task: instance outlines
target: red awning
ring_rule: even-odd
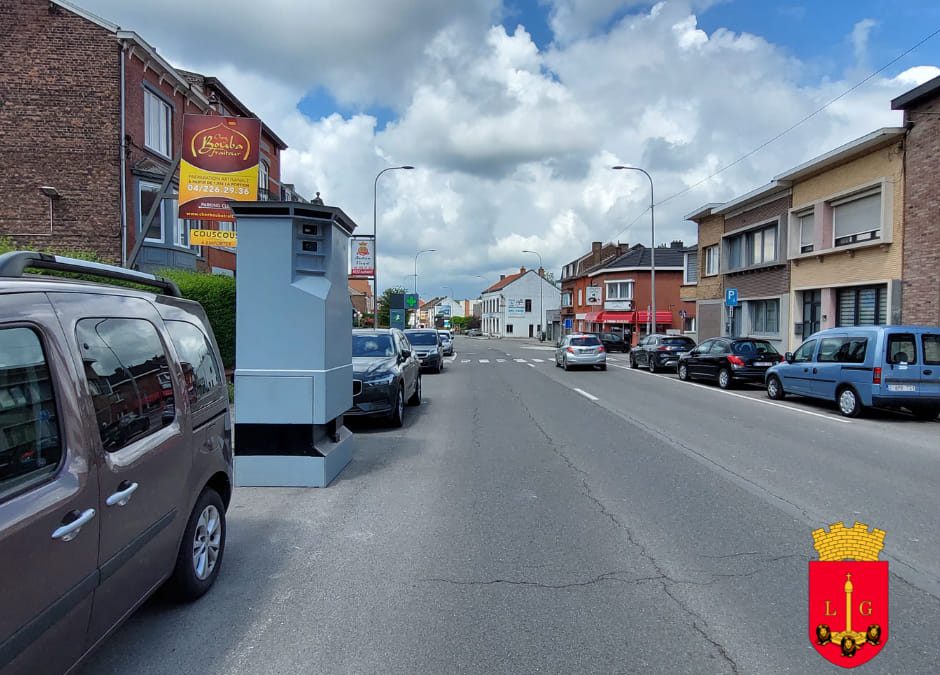
[[[645,310],[637,312],[630,311],[626,312],[611,311],[593,312],[587,313],[584,320],[589,323],[618,324],[622,324],[645,323],[649,321],[649,316],[650,312]],[[657,310],[656,315],[658,325],[672,325],[672,313],[667,310]]]
[[[601,313],[599,321],[605,324],[632,324],[634,320],[635,312],[622,312],[608,311]]]
[[[658,325],[672,325],[672,312],[665,310],[661,311],[657,309],[656,314],[656,321]],[[650,318],[650,312],[645,310],[637,312],[637,323],[647,323]]]
[[[605,312],[588,312],[585,316],[584,321],[592,323],[601,322],[601,316]]]

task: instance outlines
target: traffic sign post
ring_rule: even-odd
[[[390,309],[390,327],[405,330],[405,309]]]
[[[738,288],[727,288],[725,294],[725,305],[728,307],[736,307],[738,304]]]

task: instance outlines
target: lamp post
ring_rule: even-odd
[[[377,269],[378,265],[377,246],[377,184],[380,176],[388,171],[397,170],[412,170],[415,168],[410,165],[401,165],[403,166],[388,167],[380,171],[376,176],[374,181],[373,204],[373,240],[374,272],[373,277],[374,293],[377,304],[379,296],[379,288],[377,280]],[[375,327],[379,329],[378,313],[376,309],[375,316]]]
[[[417,252],[414,257],[414,291],[415,295],[418,295],[417,282],[418,275],[417,270],[417,261],[419,256],[424,253],[431,252],[436,252],[436,249],[425,249]],[[417,308],[415,311],[415,315],[417,318]],[[417,320],[415,323],[417,324]]]
[[[654,194],[653,181],[649,173],[642,168],[618,165],[611,168],[615,170],[630,170],[642,172],[648,179],[650,183],[651,242],[651,323],[652,329],[650,333],[656,333],[656,307],[655,284],[655,249],[656,251],[655,236],[654,201]]]
[[[531,250],[523,250],[522,253],[528,253],[537,255],[539,259],[539,271],[538,275],[539,279],[539,319],[538,330],[541,335],[544,327],[543,301],[542,297],[543,287],[542,288],[543,282],[542,274],[544,271],[541,255],[537,251]]]

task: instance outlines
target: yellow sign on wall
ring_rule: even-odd
[[[231,247],[237,246],[237,232],[229,231],[194,229],[190,231],[190,245],[226,246]]]

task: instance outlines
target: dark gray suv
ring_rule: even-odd
[[[179,598],[195,599],[210,589],[220,570],[226,539],[225,513],[232,494],[232,459],[228,391],[216,342],[202,306],[181,298],[175,284],[159,277],[110,266],[30,252],[0,255],[0,562],[0,598],[0,669],[4,672],[63,673],[85,657],[158,588],[167,583]],[[23,275],[26,268],[44,268],[130,281],[159,289],[159,293],[46,276]]]
[[[414,407],[421,404],[421,380],[420,363],[405,335],[399,329],[354,329],[352,333],[353,389],[353,406],[345,415],[352,417],[358,416],[385,417],[393,427],[401,427],[403,423],[405,402]]]

